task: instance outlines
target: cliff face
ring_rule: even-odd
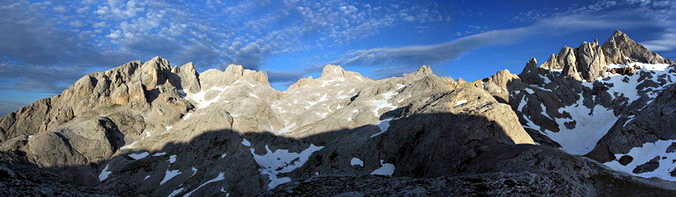
[[[44,99],[0,119],[0,148],[7,162],[22,161],[58,174],[63,178],[118,195],[214,195],[221,192],[236,195],[252,195],[270,190],[266,195],[294,194],[301,191],[321,195],[338,195],[334,180],[348,180],[354,183],[355,193],[385,195],[381,182],[405,187],[413,183],[428,192],[441,191],[448,193],[522,194],[541,191],[555,191],[560,195],[592,195],[607,191],[636,192],[647,191],[671,193],[674,183],[636,178],[604,168],[598,162],[633,175],[671,180],[666,162],[675,153],[664,150],[668,158],[647,159],[632,152],[653,143],[665,144],[676,140],[668,124],[674,121],[672,96],[676,70],[672,62],[644,48],[617,31],[605,44],[583,42],[577,49],[566,47],[540,66],[532,58],[518,76],[505,69],[486,79],[471,82],[436,76],[428,65],[401,77],[373,80],[335,65],[325,65],[320,78],[303,78],[283,92],[272,89],[264,72],[245,69],[239,65],[230,65],[223,71],[211,69],[199,74],[192,63],[173,68],[166,59],[157,57],[146,62],[134,61],[107,71],[87,75],[59,95]],[[486,191],[462,189],[477,182],[489,186],[510,181],[525,187],[496,188]],[[624,166],[612,162],[625,162],[627,157],[633,158]],[[399,195],[411,189],[401,188]],[[441,187],[437,184],[456,184]]]

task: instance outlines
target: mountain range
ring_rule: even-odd
[[[356,196],[393,195],[398,196],[455,195],[632,196],[676,196],[676,131],[676,62],[650,51],[617,30],[606,42],[584,42],[575,48],[565,46],[541,65],[532,57],[518,75],[502,69],[492,76],[472,82],[435,75],[429,66],[422,66],[417,71],[398,77],[374,80],[336,65],[326,65],[319,78],[302,78],[284,91],[275,90],[270,85],[265,72],[245,69],[242,65],[230,65],[224,71],[213,69],[198,73],[192,63],[173,67],[165,58],[157,57],[145,62],[133,61],[109,70],[86,75],[59,95],[40,100],[0,119],[0,194],[7,196],[40,195],[181,196],[252,196]]]

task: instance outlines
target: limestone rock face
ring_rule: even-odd
[[[140,79],[145,88],[145,90],[149,91],[154,90],[157,86],[165,83],[168,78],[168,74],[171,68],[167,60],[160,57],[156,57],[146,62],[140,67],[141,71]]]
[[[632,40],[623,32],[616,30],[610,38],[602,45],[602,49],[606,56],[606,62],[614,64],[623,64],[628,63],[627,60],[631,61],[648,63],[653,64],[672,64],[676,63],[672,60],[667,59],[661,56],[656,53],[650,51],[646,48],[638,43]]]
[[[169,79],[171,83],[179,89],[186,92],[195,93],[199,92],[201,89],[199,79],[199,74],[196,70],[192,62],[189,62],[180,67],[175,67],[171,70],[173,74]]]
[[[582,78],[587,81],[591,81],[596,79],[600,77],[605,73],[606,69],[606,59],[597,41],[592,42],[594,43],[583,42],[578,48],[577,51],[577,58],[579,62],[578,69],[581,74],[582,72]]]
[[[540,72],[537,65],[537,61],[535,58],[531,58],[524,68],[519,77],[522,80],[532,84],[541,83],[542,79],[538,76]],[[551,61],[555,61],[555,59],[551,59],[547,62]]]
[[[577,56],[575,53],[575,49],[566,46],[566,47],[562,48],[557,57],[557,62],[561,65],[553,67],[560,67],[563,69],[561,75],[562,77],[571,78],[576,80],[580,80],[582,79],[580,75],[579,76],[578,65]]]

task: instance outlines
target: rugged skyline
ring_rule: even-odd
[[[159,56],[144,62],[132,61],[106,71],[87,74],[59,95],[37,101],[0,119],[0,173],[7,176],[0,180],[0,194],[6,196],[103,194],[107,195],[200,196],[224,195],[243,196],[259,195],[266,196],[380,196],[515,195],[590,196],[644,195],[671,196],[676,195],[676,138],[675,127],[676,63],[649,50],[619,30],[603,42],[582,42],[576,47],[565,46],[540,65],[532,57],[517,76],[505,68],[486,78],[470,81],[435,75],[430,66],[421,66],[415,71],[401,76],[375,80],[336,65],[325,65],[319,78],[308,77],[299,80],[284,91],[272,89],[267,73],[232,64],[223,70],[213,69],[198,73],[192,63],[176,66]]]
[[[154,1],[125,1],[111,0],[106,2],[90,1],[6,1],[0,3],[0,44],[0,116],[40,99],[57,94],[81,77],[90,72],[107,70],[132,60],[148,60],[155,56],[163,56],[179,66],[192,60],[199,72],[212,68],[222,69],[232,63],[267,72],[274,89],[283,90],[301,77],[318,76],[323,66],[329,63],[338,64],[374,79],[395,76],[414,71],[423,64],[430,65],[439,75],[474,80],[489,76],[496,70],[503,69],[518,71],[531,55],[543,61],[563,45],[575,47],[580,41],[606,37],[611,30],[622,29],[648,48],[672,59],[676,57],[675,46],[674,1],[565,1],[541,1],[537,5],[496,2],[415,1],[409,2],[387,1],[361,1],[357,2],[337,1],[209,1],[202,3],[187,1],[158,2]]]

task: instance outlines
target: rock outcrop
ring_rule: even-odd
[[[640,62],[652,64],[673,64],[676,63],[672,60],[667,59],[661,56],[656,53],[650,51],[646,48],[638,43],[632,40],[623,32],[616,30],[610,38],[602,45],[602,49],[606,57],[606,62],[614,64],[624,64],[632,62]]]

